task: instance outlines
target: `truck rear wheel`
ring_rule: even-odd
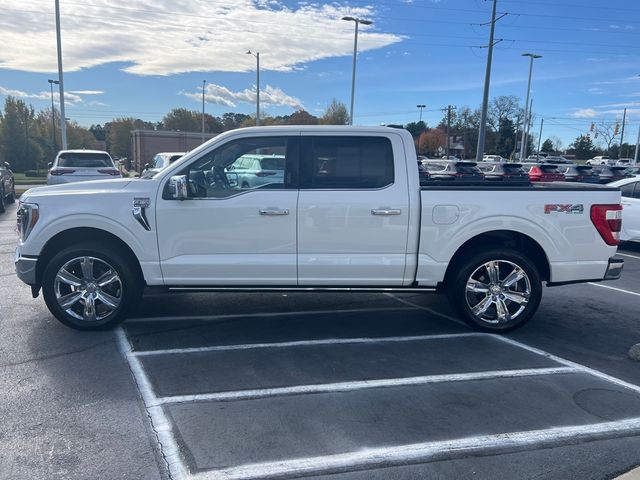
[[[42,285],[44,299],[51,313],[64,324],[77,330],[101,330],[111,328],[123,320],[129,312],[138,302],[142,293],[142,282],[135,270],[131,268],[126,255],[116,249],[104,246],[96,242],[78,243],[62,250],[49,261],[44,271]]]
[[[460,314],[465,322],[476,329],[491,332],[506,332],[520,327],[534,315],[540,303],[542,292],[541,278],[534,264],[525,256],[514,250],[508,249],[498,249],[484,252],[468,257],[458,264],[447,286],[447,294],[452,305]]]

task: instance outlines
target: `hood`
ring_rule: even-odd
[[[123,178],[119,179],[111,179],[88,181],[75,182],[71,183],[56,185],[35,187],[28,190],[20,196],[20,200],[24,202],[30,198],[70,194],[79,194],[108,192],[125,188],[133,180],[130,178]]]

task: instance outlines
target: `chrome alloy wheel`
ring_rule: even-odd
[[[514,263],[506,260],[492,260],[481,265],[471,274],[466,283],[466,301],[472,313],[481,321],[493,324],[502,324],[516,319],[525,310],[531,295],[531,283],[529,277],[523,269]]]
[[[107,317],[120,306],[122,299],[122,283],[120,277],[114,268],[103,260],[89,256],[83,256],[69,260],[57,272],[54,284],[54,290],[57,302],[61,309],[74,318],[88,322],[98,321]]]

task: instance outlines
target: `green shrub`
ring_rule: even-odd
[[[26,170],[24,173],[25,177],[46,177],[46,170],[39,171],[35,170]]]

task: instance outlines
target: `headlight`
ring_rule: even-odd
[[[25,241],[36,224],[39,218],[39,207],[37,204],[20,202],[17,212],[17,228],[21,241]]]

